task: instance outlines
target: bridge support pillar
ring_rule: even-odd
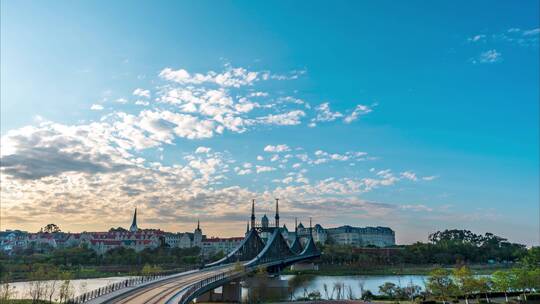
[[[232,281],[220,287],[209,291],[197,297],[197,302],[218,302],[241,303],[241,286],[240,281],[236,280],[237,281]],[[221,294],[219,291],[221,288]]]
[[[318,270],[318,265],[312,262],[300,262],[302,263],[297,263],[292,265],[291,268],[292,271],[296,271],[311,270]]]
[[[236,280],[238,281],[232,281],[226,284],[222,287],[222,299],[220,299],[224,302],[228,302],[239,303],[241,302],[241,286],[240,281]]]

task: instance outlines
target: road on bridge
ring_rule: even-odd
[[[234,268],[234,265],[228,265],[213,269],[202,270],[198,272],[187,274],[183,276],[163,280],[136,290],[131,291],[113,299],[100,299],[100,303],[131,304],[165,304],[179,293],[193,284],[222,273],[230,271]]]

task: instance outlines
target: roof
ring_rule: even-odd
[[[212,243],[221,242],[238,242],[243,240],[245,238],[243,237],[236,237],[224,238],[220,238],[214,237],[216,238],[209,238],[203,241],[206,242]]]

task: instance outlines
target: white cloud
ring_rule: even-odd
[[[417,181],[418,179],[415,173],[411,171],[404,171],[406,172],[401,172],[401,174],[400,174],[403,178],[414,181]]]
[[[250,169],[239,169],[237,172],[238,175],[247,175],[252,173],[252,170]]]
[[[290,147],[288,145],[284,144],[280,144],[276,145],[267,145],[264,149],[265,152],[275,153],[279,153],[291,151]]]
[[[210,149],[212,148],[202,146],[198,147],[195,151],[196,154],[208,153],[212,150]]]
[[[535,29],[527,30],[523,31],[523,35],[526,36],[539,35],[540,33],[540,28],[533,28]]]
[[[421,178],[425,181],[430,181],[434,180],[438,178],[438,176],[426,176]]]
[[[481,34],[477,34],[479,35],[476,35],[467,39],[469,40],[467,41],[472,42],[479,42],[483,40],[485,40],[486,36],[487,35]]]
[[[138,88],[133,91],[133,95],[141,97],[150,98],[150,91],[144,89]]]
[[[137,100],[136,102],[135,100],[135,105],[146,106],[148,106],[150,103],[147,101],[141,100]]]
[[[207,82],[216,84],[223,87],[235,87],[237,88],[242,86],[251,85],[258,80],[258,72],[249,71],[243,68],[235,68],[229,67],[222,73],[218,73],[211,71],[205,74],[197,73],[192,75],[185,69],[174,70],[170,68],[166,68],[161,71],[159,75],[160,77],[169,81],[185,84],[201,84]]]
[[[277,170],[273,167],[265,166],[261,166],[257,165],[256,168],[256,173],[262,173],[267,172],[274,171]]]
[[[255,120],[261,124],[278,125],[297,125],[301,123],[301,118],[306,115],[304,111],[300,110],[295,110],[284,113],[278,114],[270,114],[266,116],[259,117]]]
[[[333,121],[339,118],[343,117],[343,114],[339,112],[333,112],[330,110],[330,106],[328,102],[326,102],[321,104],[315,108],[317,115],[313,120],[313,121],[320,122],[328,122]]]
[[[359,104],[356,107],[351,113],[344,118],[344,122],[346,123],[350,123],[358,119],[359,116],[367,114],[373,111],[372,110],[369,106]]]
[[[129,101],[128,100],[124,98],[119,98],[115,100],[116,103],[125,104]]]
[[[264,157],[259,155],[255,158],[259,161],[263,161],[264,159]]]
[[[493,63],[500,62],[502,59],[502,54],[496,50],[492,49],[481,53],[479,56],[477,62],[476,60],[472,61],[475,63],[479,62],[480,63]]]
[[[104,109],[105,108],[101,105],[97,104],[92,104],[91,108],[90,108],[91,110],[100,111]]]
[[[249,97],[266,97],[270,95],[266,92],[253,92],[249,94]]]
[[[433,210],[434,209],[426,206],[427,205],[419,204],[414,205],[410,204],[406,204],[408,205],[402,205],[401,204],[400,209],[407,210],[409,210],[417,212],[432,212]]]

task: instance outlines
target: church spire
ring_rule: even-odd
[[[295,217],[295,235],[297,235],[298,227],[297,221],[297,217]]]
[[[246,226],[247,230],[246,228],[246,233],[249,233],[250,230],[249,221],[248,221]]]
[[[200,219],[198,219],[197,224],[197,230],[200,230]]]
[[[137,208],[135,208],[134,214],[133,216],[132,223],[129,230],[131,231],[129,232],[136,232],[138,231],[137,222]]]
[[[276,228],[277,228],[281,227],[279,225],[279,218],[280,220],[279,211],[279,199],[277,198],[275,199],[276,203],[276,207],[275,222]]]
[[[253,199],[252,202],[251,219],[251,229],[254,229],[255,227],[255,209],[254,205],[255,203],[255,199]]]

